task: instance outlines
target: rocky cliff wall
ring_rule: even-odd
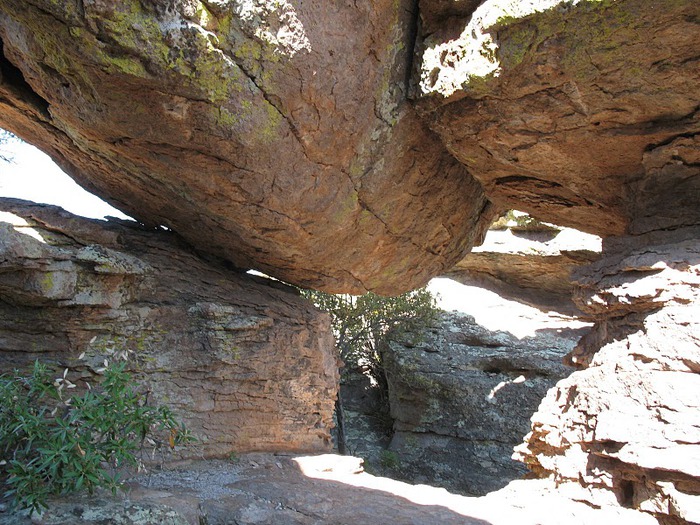
[[[214,262],[208,263],[191,251],[172,232],[146,230],[133,223],[102,222],[75,217],[58,208],[0,198],[0,358],[4,370],[27,367],[35,358],[69,368],[75,383],[93,379],[105,360],[128,358],[128,365],[153,400],[170,406],[201,441],[184,455],[223,455],[233,451],[267,450],[322,451],[331,450],[330,430],[339,377],[329,319],[284,285],[227,270]]]
[[[602,260],[579,272],[577,279],[577,303],[598,321],[569,357],[569,361],[583,368],[558,384],[548,394],[533,419],[532,430],[518,454],[536,474],[551,477],[575,499],[598,505],[612,503],[653,513],[662,524],[700,523],[700,323],[700,253],[698,228],[684,228],[673,231],[663,231],[605,241]]]
[[[530,427],[530,418],[549,389],[574,370],[562,364],[562,357],[572,350],[587,328],[541,330],[534,336],[520,339],[506,332],[492,332],[480,326],[470,316],[454,313],[444,313],[434,328],[418,334],[410,333],[390,342],[383,352],[388,384],[391,415],[394,420],[394,434],[389,447],[397,456],[392,471],[414,482],[435,484],[463,494],[482,495],[502,487],[525,474],[528,469],[511,458],[513,447],[519,444]]]

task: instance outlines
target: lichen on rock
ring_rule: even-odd
[[[370,5],[280,1],[144,1],[67,3],[63,9],[56,2],[3,0],[0,4],[0,32],[5,60],[18,79],[15,87],[5,75],[0,86],[8,101],[0,123],[47,150],[80,183],[148,226],[167,225],[201,250],[227,259],[241,269],[255,268],[288,282],[329,291],[397,293],[425,284],[431,276],[450,266],[479,239],[493,212],[480,187],[417,117],[405,95],[415,19],[409,0],[386,0]],[[28,92],[35,105],[21,105]]]

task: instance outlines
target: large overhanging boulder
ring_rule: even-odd
[[[526,211],[540,219],[603,236],[628,232],[638,233],[675,224],[693,224],[699,222],[697,201],[700,191],[697,178],[691,177],[687,166],[699,151],[691,136],[700,130],[698,116],[700,3],[694,0],[657,3],[646,0],[582,1],[543,0],[518,2],[485,0],[472,13],[446,9],[444,0],[421,0],[427,24],[422,45],[422,58],[414,95],[420,111],[455,156],[481,181],[490,200],[503,207]]]
[[[0,0],[0,36],[1,44],[0,123],[45,150],[81,184],[147,225],[170,227],[201,250],[226,258],[240,268],[256,268],[292,283],[334,291],[395,293],[416,287],[452,265],[476,242],[492,215],[479,185],[418,119],[405,97],[415,31],[411,2],[384,0],[370,3],[216,0]]]
[[[660,5],[646,0],[418,1],[405,0],[364,3],[286,0],[0,0],[0,123],[48,151],[77,181],[148,225],[170,227],[202,251],[225,258],[240,268],[257,268],[291,283],[333,291],[395,293],[414,287],[449,268],[478,241],[495,211],[511,208],[525,210],[540,219],[605,236],[700,223],[698,178],[691,175],[697,154],[697,105],[700,4],[694,0],[676,0]]]

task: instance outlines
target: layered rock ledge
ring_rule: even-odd
[[[187,456],[219,456],[235,451],[330,451],[330,431],[339,378],[334,343],[328,318],[286,286],[228,270],[213,262],[203,261],[171,232],[145,230],[134,223],[96,221],[73,216],[59,208],[0,198],[0,359],[4,370],[28,368],[36,358],[68,369],[74,383],[92,382],[105,361],[124,359],[152,400],[170,406],[201,442],[181,453]]]
[[[568,228],[538,226],[534,229],[517,227],[489,230],[482,245],[476,247],[453,267],[444,276],[463,284],[488,289],[504,297],[547,311],[553,311],[568,315],[583,315],[573,301],[574,287],[571,276],[573,272],[600,258],[600,238]]]
[[[569,357],[570,362],[584,368],[560,382],[547,395],[533,419],[532,431],[517,454],[537,474],[550,477],[574,498],[596,505],[616,503],[624,507],[644,510],[656,516],[664,524],[700,523],[700,290],[700,230],[696,227],[607,240],[604,244],[603,259],[580,272],[577,278],[579,306],[597,319],[594,327]]]

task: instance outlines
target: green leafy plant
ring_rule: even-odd
[[[140,468],[143,464],[137,454],[149,448],[155,450],[173,447],[192,441],[191,435],[167,407],[147,405],[145,397],[132,388],[134,383],[123,362],[106,366],[100,384],[72,397],[65,395],[77,386],[67,378],[67,369],[60,378],[47,366],[36,361],[30,375],[25,377],[18,372],[0,377],[0,471],[8,488],[5,495],[12,498],[13,506],[33,512],[46,508],[47,497],[85,490],[92,494],[96,488],[106,488],[115,492],[120,486],[120,470],[126,467]]]
[[[379,462],[380,466],[389,469],[397,469],[400,465],[400,459],[397,453],[393,451],[387,450],[382,450],[379,457]]]
[[[395,333],[413,331],[431,324],[436,318],[438,311],[434,297],[425,287],[394,297],[384,297],[370,292],[359,297],[345,294],[330,294],[323,292],[305,290],[301,293],[313,302],[318,308],[331,314],[332,325],[336,338],[336,345],[347,368],[364,370],[378,384],[384,383],[384,376],[380,349],[389,332]]]
[[[367,375],[378,390],[384,408],[378,411],[377,417],[390,423],[387,394],[388,388],[381,349],[388,337],[411,332],[416,335],[420,329],[430,325],[437,317],[439,310],[436,305],[435,297],[424,287],[395,297],[385,297],[370,293],[360,296],[341,294],[336,295],[318,291],[302,290],[302,295],[309,299],[320,309],[329,313],[340,356],[345,364],[344,375],[358,371]],[[345,418],[341,397],[336,401],[336,410],[338,449],[341,454],[346,454]]]

